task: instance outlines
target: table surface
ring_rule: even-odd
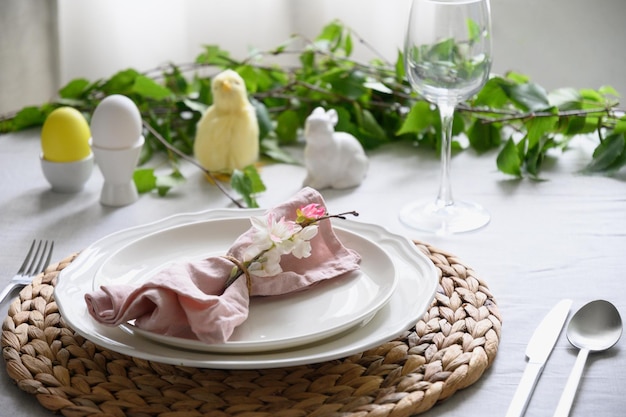
[[[437,236],[406,228],[398,219],[399,208],[415,198],[434,198],[438,187],[439,161],[431,152],[413,149],[409,144],[392,144],[370,153],[370,174],[359,187],[347,190],[322,190],[328,206],[332,212],[355,210],[360,211],[359,221],[379,224],[396,233],[426,242],[455,254],[487,282],[498,303],[503,321],[502,339],[495,362],[478,382],[428,411],[423,416],[463,416],[504,415],[525,367],[525,347],[536,326],[553,305],[565,297],[573,300],[572,312],[593,299],[605,299],[614,303],[626,319],[626,278],[621,274],[626,267],[626,177],[623,172],[613,177],[580,175],[579,171],[588,162],[591,143],[587,138],[576,141],[576,146],[557,158],[547,160],[542,181],[512,179],[496,170],[494,153],[479,155],[467,150],[453,158],[452,175],[455,198],[477,200],[491,212],[492,220],[485,228],[474,232],[449,236]],[[136,203],[120,208],[104,207],[99,201],[103,179],[97,167],[82,192],[71,194],[53,192],[42,174],[39,159],[39,129],[0,136],[0,285],[4,285],[17,270],[33,238],[55,239],[55,259],[59,260],[88,246],[96,240],[113,232],[179,213],[231,206],[230,201],[204,179],[202,173],[192,165],[183,167],[188,181],[165,197],[150,194],[142,195]],[[622,415],[625,408],[626,336],[609,352],[592,354],[585,369],[571,415],[585,417],[592,415],[611,416]],[[537,385],[527,411],[528,416],[547,416],[553,414],[577,353],[569,344],[563,331]],[[261,207],[269,207],[288,198],[300,189],[306,171],[302,166],[278,164],[262,167],[261,174],[268,189],[259,199]],[[0,376],[0,406],[3,415],[37,417],[54,415],[16,387],[7,374],[2,360]],[[5,318],[8,305],[7,301],[0,306],[0,314]],[[297,158],[301,157],[301,149],[297,147],[292,150]]]

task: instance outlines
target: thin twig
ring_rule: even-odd
[[[231,196],[224,188],[212,173],[201,165],[193,158],[174,147],[170,144],[147,122],[143,120],[143,126],[153,135],[165,146],[171,151],[175,153],[175,154],[191,163],[203,171],[211,180],[222,193],[227,197],[239,208],[245,208],[242,204]]]
[[[475,116],[486,123],[507,122],[517,120],[524,120],[533,118],[552,117],[582,117],[590,115],[603,113],[612,118],[611,112],[622,111],[614,106],[618,104],[590,109],[561,110],[557,113],[545,111],[535,112],[525,112],[521,113],[514,110],[487,108],[474,108],[460,103],[458,110],[470,113],[479,114],[479,113],[500,115],[504,117],[493,117]]]
[[[271,247],[262,251],[250,260],[243,262],[229,256],[225,256],[225,258],[232,262],[236,268],[229,278],[227,280],[224,286],[224,291],[240,277],[244,274],[248,280],[248,286],[250,290],[250,275],[247,268],[252,264],[260,259],[264,255],[275,247],[276,243],[272,243]],[[318,218],[307,219],[306,221],[300,222],[295,221],[302,227],[289,238],[291,239],[303,231],[307,227],[313,224],[316,224],[324,220],[329,220],[335,218],[345,220],[349,214],[356,217],[360,214],[356,211],[350,211],[337,214],[326,214]]]

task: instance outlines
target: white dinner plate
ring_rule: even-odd
[[[219,344],[208,344],[198,340],[167,336],[143,330],[129,324],[133,331],[158,342],[182,348],[213,352],[233,353],[256,352],[291,348],[326,338],[368,321],[389,300],[396,286],[397,278],[393,262],[383,249],[373,242],[345,229],[334,228],[339,239],[345,246],[358,252],[362,257],[360,269],[338,278],[324,281],[312,286],[306,290],[278,296],[251,298],[248,318],[238,326],[227,342]],[[173,262],[183,262],[223,255],[236,239],[251,226],[249,216],[238,218],[216,219],[183,224],[161,230],[132,241],[115,252],[105,260],[93,278],[93,290],[103,285],[126,285],[139,286]]]
[[[241,218],[241,209],[220,209],[172,216],[156,222],[128,229],[106,236],[88,247],[69,265],[60,273],[55,291],[55,298],[60,311],[69,327],[99,346],[124,354],[148,360],[177,365],[221,369],[254,369],[292,366],[333,360],[364,351],[393,339],[412,326],[421,318],[432,301],[438,284],[438,275],[433,263],[407,239],[391,233],[379,226],[350,220],[341,220],[333,223],[338,232],[346,231],[377,244],[387,253],[393,263],[398,279],[396,288],[389,301],[366,323],[325,339],[295,348],[264,352],[240,353],[219,353],[184,349],[159,343],[136,334],[132,327],[125,328],[105,326],[95,322],[87,312],[84,295],[92,290],[92,282],[96,274],[110,257],[129,243],[153,233],[174,227],[216,219]],[[264,210],[246,210],[247,215],[262,215]]]

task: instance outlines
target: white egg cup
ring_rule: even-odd
[[[75,193],[81,191],[92,173],[94,164],[94,156],[92,152],[85,158],[77,161],[67,162],[55,162],[46,160],[42,154],[40,154],[40,160],[42,169],[44,176],[51,186],[53,191],[64,193]]]
[[[133,179],[133,174],[137,164],[145,139],[142,135],[135,145],[129,148],[123,149],[114,149],[102,148],[92,145],[92,150],[95,156],[96,162],[102,173],[105,181],[102,189],[100,201],[102,205],[117,207],[131,204],[138,200],[138,192]]]

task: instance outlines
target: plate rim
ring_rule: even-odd
[[[355,239],[366,242],[362,245],[370,245],[382,255],[388,263],[391,270],[391,280],[387,277],[383,279],[364,272],[372,281],[380,284],[386,288],[375,295],[376,298],[368,302],[366,309],[357,315],[338,325],[331,328],[304,335],[258,341],[227,341],[222,344],[207,344],[199,340],[163,335],[139,328],[130,323],[122,323],[121,326],[146,338],[175,347],[206,352],[233,353],[241,353],[260,352],[279,349],[289,349],[302,345],[313,343],[348,330],[367,321],[381,308],[388,302],[397,286],[398,274],[393,261],[387,251],[375,242],[338,225],[333,225],[338,235],[344,233]],[[203,225],[207,223],[216,223],[224,221],[249,222],[249,217],[242,216],[236,217],[230,217],[214,218],[182,223],[159,229],[128,240],[127,242],[110,251],[109,255],[96,267],[94,267],[95,273],[91,279],[93,291],[97,285],[108,285],[113,284],[109,277],[101,278],[99,274],[106,275],[102,271],[110,261],[123,251],[141,240],[146,241],[154,236],[183,228],[190,228],[195,229],[195,225]],[[169,260],[161,264],[160,269],[166,264],[175,260]],[[101,282],[97,283],[98,278]]]
[[[95,335],[70,318],[62,302],[58,306],[68,325],[79,334],[98,345],[123,354],[174,365],[221,369],[252,369],[294,366],[336,359],[363,351],[395,338],[412,326],[423,316],[433,299],[438,285],[438,274],[432,261],[407,238],[390,232],[382,226],[348,219],[341,222],[349,229],[370,239],[374,236],[382,247],[389,250],[392,260],[402,263],[404,268],[411,272],[417,267],[423,275],[422,279],[424,286],[411,288],[421,292],[422,299],[417,303],[397,288],[388,304],[368,323],[363,326],[319,344],[309,345],[299,349],[261,354],[240,355],[214,354],[176,349],[164,345],[156,347],[141,342],[139,337],[126,333],[118,327],[113,328],[92,323],[97,331]],[[61,272],[54,291],[56,299],[71,284],[80,286],[80,280],[67,278],[71,274],[78,275],[90,266],[85,261],[89,256],[94,263],[102,260],[102,254],[98,253],[97,247],[106,244],[110,245],[123,240],[126,235],[133,235],[157,227],[165,227],[201,219],[227,217],[241,217],[241,210],[225,208],[175,214],[156,221],[124,229],[105,236],[86,248]],[[394,297],[413,304],[410,318],[393,311],[399,307],[393,305]],[[247,209],[246,215],[256,215],[264,213],[264,209]],[[401,275],[399,283],[406,287],[411,279]],[[380,329],[387,328],[394,325],[394,331]],[[374,332],[376,337],[370,336]]]

